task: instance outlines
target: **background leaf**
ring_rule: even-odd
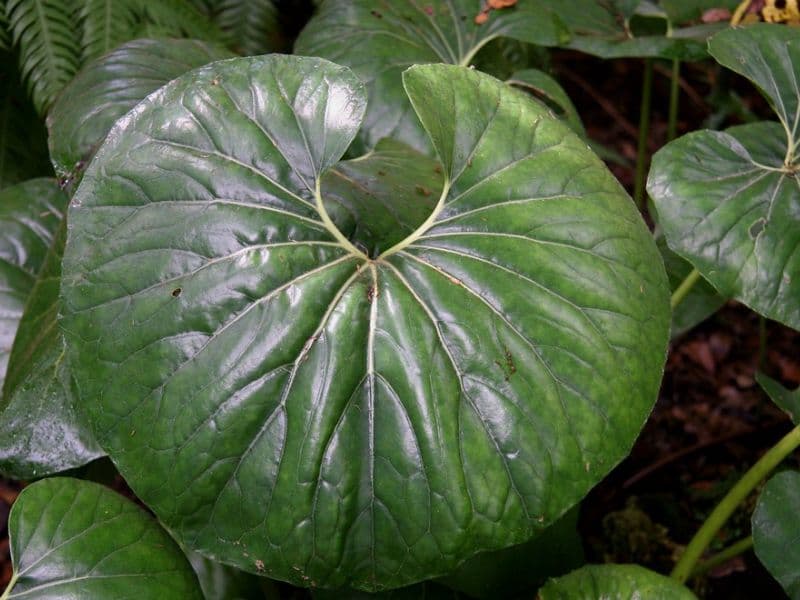
[[[0,387],[5,378],[11,348],[28,296],[33,288],[67,204],[67,199],[52,179],[35,179],[3,189],[0,193],[0,228],[3,232],[0,242]]]
[[[474,20],[485,4],[475,0],[433,0],[422,3],[412,0],[375,1],[371,0],[330,0],[321,5],[318,12],[301,33],[295,45],[295,53],[322,57],[350,67],[367,83],[370,103],[365,121],[360,133],[357,151],[373,147],[383,137],[392,137],[422,151],[430,151],[428,137],[420,125],[408,101],[402,86],[401,72],[413,64],[437,62],[470,65],[482,46],[499,37],[506,37],[543,45],[556,45],[566,40],[566,32],[559,19],[536,0],[526,0],[509,9],[491,11],[486,23],[479,25]]]
[[[800,599],[800,549],[797,543],[800,533],[800,473],[793,471],[784,471],[773,476],[767,483],[762,492],[752,518],[754,549],[757,557],[781,585],[792,600]]]
[[[48,116],[47,121],[51,157],[59,176],[71,178],[89,161],[108,133],[115,121],[148,95],[169,81],[190,70],[210,62],[232,56],[229,52],[220,47],[196,40],[164,39],[142,39],[129,42],[86,66],[63,92]]]
[[[9,519],[9,529],[13,574],[6,597],[10,600],[21,598],[39,600],[58,598],[79,598],[87,600],[120,600],[134,598],[145,600],[203,600],[198,583],[189,563],[167,533],[143,510],[114,492],[95,483],[65,478],[53,478],[40,481],[24,489],[13,506]]]
[[[10,355],[7,374],[0,401],[0,474],[17,479],[33,479],[83,465],[103,454],[87,426],[75,412],[75,398],[77,394],[67,360],[64,339],[57,323],[58,300],[61,272],[61,261],[66,234],[66,224],[62,222],[27,300]]]

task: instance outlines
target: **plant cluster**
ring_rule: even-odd
[[[735,16],[743,25],[701,18],[707,11],[737,8],[724,0],[488,0],[323,0],[287,54],[273,54],[289,36],[279,16],[297,5],[266,0],[6,0],[0,31],[3,77],[0,139],[0,474],[27,482],[8,519],[14,575],[1,598],[279,598],[276,580],[311,589],[314,597],[508,597],[537,590],[540,598],[694,598],[685,585],[713,538],[733,512],[800,443],[800,396],[762,374],[758,383],[799,424],[744,475],[704,523],[668,577],[634,565],[583,565],[576,538],[576,506],[630,451],[657,398],[670,337],[689,330],[732,298],[763,316],[800,330],[800,30],[773,21],[795,22],[796,5],[742,6]],[[542,64],[548,48],[567,48],[605,58],[645,58],[635,203],[600,159],[569,96]],[[647,174],[646,147],[653,61],[668,61],[673,70],[669,138],[675,138],[681,62],[711,60],[754,83],[774,111],[777,120],[688,133],[660,149]],[[767,481],[752,518],[753,535],[727,553],[751,547],[792,598],[800,598],[800,474],[787,469]],[[149,513],[107,486],[111,464]],[[521,588],[504,587],[515,571],[527,572]],[[641,217],[649,197],[655,235]]]

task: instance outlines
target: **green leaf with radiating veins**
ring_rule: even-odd
[[[693,132],[667,145],[654,156],[648,183],[648,191],[657,208],[659,220],[670,248],[692,263],[723,297],[733,297],[763,315],[800,329],[800,184],[798,178],[800,167],[800,89],[795,78],[800,69],[800,32],[794,28],[769,25],[756,25],[722,32],[709,41],[710,52],[722,64],[748,77],[761,88],[776,110],[780,123],[762,122],[733,127],[724,132],[708,131]]]
[[[555,10],[545,8],[540,0],[521,0],[511,8],[490,11],[486,22],[478,25],[475,20],[485,6],[484,0],[329,0],[323,4],[301,33],[295,44],[295,53],[322,57],[352,68],[360,78],[367,82],[370,104],[357,141],[358,149],[372,148],[383,137],[392,137],[422,151],[430,151],[430,141],[409,102],[403,88],[401,72],[409,66],[421,63],[448,63],[469,66],[482,47],[494,39],[504,37],[539,45],[552,46],[567,42],[568,35]]]
[[[7,374],[0,401],[0,474],[17,479],[32,479],[83,465],[103,454],[97,445],[88,426],[75,410],[76,391],[67,359],[64,339],[57,323],[62,254],[66,237],[66,225],[63,220],[27,300],[10,355]]]
[[[696,596],[688,589],[674,580],[637,565],[606,564],[585,566],[563,577],[552,580],[539,591],[537,600],[661,600],[696,600]]]
[[[768,481],[761,494],[752,517],[752,528],[755,554],[765,567],[781,585],[790,599],[795,600],[800,599],[800,547],[797,542],[800,536],[800,473],[793,471],[785,471],[775,475]]]
[[[587,145],[543,106],[490,76],[460,66],[417,65],[404,73],[404,86],[439,155],[421,173],[442,171],[432,210],[412,234],[367,256],[363,239],[346,237],[332,222],[320,186],[354,139],[366,110],[365,87],[350,70],[320,59],[273,55],[217,62],[178,78],[148,98],[117,123],[90,166],[71,204],[62,285],[63,325],[86,414],[100,442],[137,494],[187,547],[251,572],[307,586],[385,590],[446,573],[479,551],[503,548],[527,540],[571,507],[628,452],[655,400],[665,359],[669,319],[667,279],[651,237],[630,199]],[[415,188],[399,186],[393,205],[402,212],[420,200]],[[375,211],[390,207],[378,196]]]
[[[72,177],[79,173],[105,138],[115,121],[148,95],[174,78],[190,70],[213,61],[231,57],[231,53],[221,47],[197,40],[179,39],[139,39],[125,43],[109,53],[93,61],[83,68],[61,93],[49,113],[47,119],[51,159],[59,177]]]
[[[61,600],[66,599],[99,600],[203,600],[193,569],[177,545],[152,517],[132,502],[96,483],[67,478],[50,478],[33,484],[22,491],[11,510],[8,526],[13,574],[2,600]]]

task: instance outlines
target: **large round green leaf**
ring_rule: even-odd
[[[332,224],[319,191],[323,173],[334,167],[358,131],[367,104],[364,87],[349,70],[321,59],[269,56],[218,62],[172,81],[118,122],[88,170],[71,206],[62,291],[65,330],[85,409],[102,444],[139,496],[190,547],[245,569],[307,586],[372,588],[395,587],[447,572],[474,553],[520,543],[559,517],[627,453],[656,397],[665,356],[669,316],[666,277],[653,240],[623,189],[581,140],[543,106],[494,78],[466,68],[442,65],[415,66],[404,74],[405,88],[441,160],[424,159],[444,180],[433,210],[409,237],[367,256]],[[395,198],[395,208],[405,210],[420,197],[415,189]],[[372,211],[390,210],[379,198]]]
[[[360,148],[371,148],[383,137],[392,137],[421,150],[430,149],[430,141],[410,104],[403,88],[401,72],[409,66],[421,63],[445,63],[469,65],[478,51],[493,39],[506,37],[530,43],[553,46],[567,41],[567,32],[553,10],[543,6],[541,0],[520,0],[513,8],[491,11],[486,22],[480,25],[474,19],[486,5],[483,0],[354,0],[327,0],[302,31],[295,45],[295,53],[322,57],[350,67],[368,84],[370,104],[358,138]]]
[[[48,114],[47,121],[51,159],[59,176],[70,177],[81,170],[82,164],[88,161],[102,142],[115,121],[148,95],[169,81],[190,70],[215,60],[233,56],[221,47],[195,40],[181,39],[139,39],[125,43],[109,53],[93,61],[83,68],[61,93]]]
[[[0,390],[5,378],[11,349],[27,299],[35,283],[67,204],[67,199],[54,180],[42,178],[30,180],[4,189],[0,192]]]
[[[537,599],[542,600],[665,600],[696,600],[696,596],[688,589],[674,580],[637,565],[590,565],[577,570],[563,577],[552,580],[540,590]]]
[[[725,132],[701,131],[689,134],[667,145],[654,156],[648,183],[648,190],[658,210],[659,220],[670,248],[691,262],[723,297],[733,297],[769,318],[800,328],[800,215],[800,189],[797,178],[800,113],[800,92],[794,79],[800,66],[800,33],[793,28],[761,25],[727,31],[714,37],[709,44],[711,53],[723,64],[747,76],[762,88],[776,110],[781,123],[757,123],[734,127]]]
[[[752,518],[754,549],[758,558],[781,585],[792,600],[800,599],[800,548],[798,542],[800,532],[800,473],[793,471],[786,471],[777,474],[768,481],[760,496]]]
[[[57,323],[62,256],[66,234],[66,224],[62,222],[27,300],[10,355],[7,375],[0,404],[0,474],[17,479],[32,479],[83,465],[102,454],[88,426],[75,410],[76,391],[67,359],[64,339]]]
[[[109,489],[95,483],[66,478],[53,478],[40,481],[23,490],[13,506],[9,519],[10,546],[13,571],[11,581],[2,599],[49,600],[79,598],[83,600],[123,600],[133,598],[140,600],[202,600],[202,595],[192,568],[178,547],[165,531],[142,509]]]

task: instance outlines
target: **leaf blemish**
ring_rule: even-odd
[[[748,233],[751,239],[754,240],[762,233],[765,228],[766,224],[766,219],[762,217],[751,224],[748,229]]]
[[[371,13],[372,16],[376,18],[380,19],[382,18],[382,14],[376,10],[372,10]]]
[[[426,197],[430,196],[432,192],[431,191],[431,190],[424,186],[420,185],[416,185],[415,188],[418,194],[420,194]]]
[[[178,297],[180,296],[182,292],[182,288],[178,287],[179,288],[175,288],[171,293],[172,296],[174,297]]]

